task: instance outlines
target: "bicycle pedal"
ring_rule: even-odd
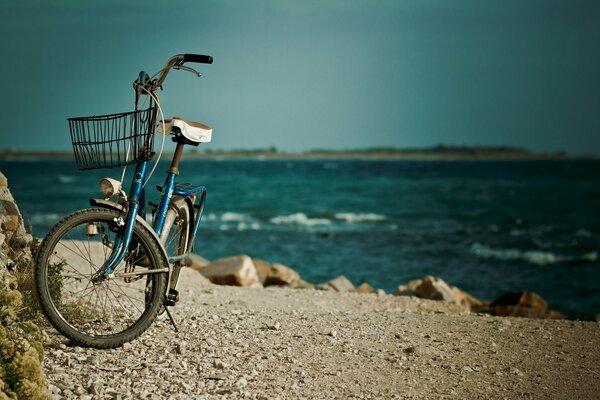
[[[163,306],[167,307],[171,307],[176,305],[176,302],[177,301],[166,298],[165,298],[163,302]]]
[[[179,301],[179,293],[176,289],[170,288],[168,293],[167,294],[166,299],[167,299],[174,302],[175,303]]]

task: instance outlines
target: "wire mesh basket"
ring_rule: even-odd
[[[70,118],[68,120],[76,162],[78,169],[83,170],[119,167],[151,159],[154,154],[153,149],[153,137],[156,114],[156,106],[147,109],[123,113],[97,116]]]

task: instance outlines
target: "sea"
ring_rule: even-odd
[[[587,160],[499,161],[403,161],[327,160],[210,160],[186,159],[181,162],[179,181],[206,186],[208,191],[205,211],[195,245],[196,253],[210,260],[237,254],[244,254],[293,267],[307,281],[319,284],[343,274],[356,285],[366,282],[391,294],[402,283],[429,275],[437,276],[481,299],[493,300],[505,292],[524,290],[536,292],[548,301],[549,307],[572,317],[588,318],[600,313],[600,161]],[[77,171],[73,160],[40,160],[14,161],[2,160],[0,169],[8,178],[10,188],[32,233],[41,238],[66,214],[88,206],[90,198],[100,197],[97,183],[104,175],[120,179],[121,170]],[[161,160],[148,184],[148,199],[159,198],[155,186],[164,179],[168,163]]]

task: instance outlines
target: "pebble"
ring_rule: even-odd
[[[273,324],[267,325],[268,329],[275,330],[280,330],[281,325],[278,321]]]
[[[483,391],[481,383],[473,383],[475,374],[496,374],[492,380],[507,385],[512,382],[525,384],[521,369],[531,373],[530,361],[503,358],[508,350],[520,350],[505,334],[491,335],[506,324],[473,319],[483,330],[472,333],[460,317],[455,320],[429,313],[427,317],[420,317],[417,311],[407,311],[397,307],[398,298],[390,296],[378,300],[375,296],[361,297],[358,312],[346,304],[342,306],[327,302],[340,294],[321,292],[314,294],[318,301],[313,304],[285,302],[262,308],[261,291],[242,291],[239,298],[250,298],[246,304],[233,299],[239,289],[215,287],[212,296],[195,289],[198,300],[186,303],[185,297],[174,311],[181,332],[175,333],[167,320],[156,321],[140,338],[115,350],[97,350],[63,345],[64,338],[51,331],[44,364],[49,390],[56,399],[170,399],[263,398],[393,398],[389,393],[396,393],[398,398],[438,398],[453,388],[458,391],[457,397],[466,394],[460,386],[473,384],[484,397],[515,398],[515,392]],[[536,385],[549,385],[547,377],[535,379]],[[303,290],[283,294],[302,299]],[[577,354],[567,352],[568,347],[557,349],[574,358]],[[557,352],[553,351],[548,362],[555,362]],[[500,354],[491,358],[485,356],[493,350]],[[348,301],[357,301],[355,295],[347,295]],[[520,326],[529,322],[516,321],[511,324]],[[584,367],[587,360],[576,358]],[[278,296],[280,288],[269,292]],[[436,325],[440,321],[444,322],[443,329]]]

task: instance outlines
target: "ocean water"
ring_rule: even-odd
[[[291,266],[308,281],[319,283],[343,274],[356,284],[366,281],[391,293],[398,284],[429,274],[436,275],[482,299],[493,299],[509,290],[530,290],[541,294],[553,308],[569,315],[591,315],[600,313],[600,161],[334,161],[330,160],[226,161],[183,160],[180,181],[206,185],[208,192],[205,214],[196,242],[196,252],[209,259],[242,253]],[[120,177],[120,170],[77,171],[73,161],[6,161],[0,161],[0,170],[8,177],[11,190],[34,234],[41,237],[65,214],[87,206],[89,197],[98,197],[97,182],[103,176]],[[149,185],[148,199],[159,197],[153,186],[164,178],[167,163],[161,161]]]

